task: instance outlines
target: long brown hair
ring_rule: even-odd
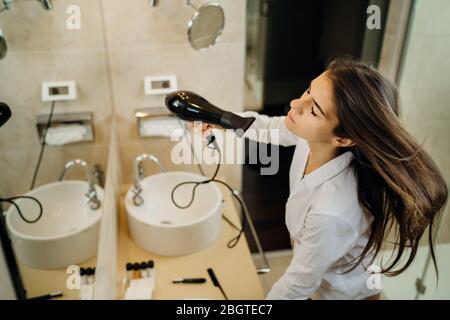
[[[430,249],[436,272],[438,272],[433,244],[436,218],[444,208],[448,197],[447,185],[439,169],[430,156],[404,128],[400,120],[399,97],[395,85],[386,77],[373,67],[356,61],[349,57],[340,57],[332,60],[327,67],[327,74],[333,83],[334,102],[336,106],[339,123],[334,130],[335,135],[352,139],[357,143],[349,148],[355,156],[351,164],[354,169],[358,185],[358,199],[363,210],[372,216],[371,231],[367,244],[361,255],[351,262],[350,271],[362,262],[367,255],[373,254],[372,263],[385,243],[388,235],[392,230],[394,237],[393,260],[385,267],[381,265],[381,272],[389,276],[394,276],[404,271],[412,262],[417,252],[419,241],[427,228]],[[398,268],[404,253],[407,257],[406,262]],[[409,257],[406,251],[410,248]]]

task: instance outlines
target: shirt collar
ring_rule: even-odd
[[[334,158],[323,165],[319,168],[308,174],[304,176],[303,181],[310,190],[314,189],[326,181],[329,180],[347,168],[354,157],[353,153],[351,151],[347,151],[342,154]]]

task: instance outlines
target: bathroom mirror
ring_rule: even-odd
[[[2,32],[2,30],[0,30],[0,59],[2,59],[6,56],[7,52],[7,46],[5,38]]]
[[[106,186],[113,110],[111,104],[107,103],[111,92],[107,86],[101,84],[108,81],[107,70],[104,62],[107,54],[103,43],[94,40],[103,37],[103,29],[99,26],[89,26],[76,33],[67,32],[66,23],[54,23],[58,12],[46,10],[51,8],[51,0],[10,1],[11,10],[1,11],[0,24],[0,219],[0,300],[12,296],[11,292],[15,291],[18,298],[77,299],[93,296],[91,291],[80,290],[78,272],[82,268],[90,270],[89,281],[106,278],[104,268],[98,268],[99,255],[109,251],[109,247],[100,249],[100,241],[106,233],[99,229],[107,208]],[[78,50],[87,42],[91,43],[93,50],[103,53],[90,60],[88,69],[84,66],[86,55]],[[101,14],[97,5],[88,1],[80,5],[82,11]],[[68,64],[64,54],[58,54],[62,47],[74,57],[72,63]],[[4,279],[8,279],[17,290],[3,290],[6,285]],[[76,96],[76,87],[82,94]],[[37,50],[43,54],[36,57]],[[10,117],[6,104],[12,112]],[[12,59],[15,52],[21,52]]]
[[[199,50],[206,49],[214,45],[217,41],[223,30],[225,21],[224,12],[221,6],[216,3],[206,3],[200,7],[189,22],[188,25],[188,37],[191,44],[194,49]]]

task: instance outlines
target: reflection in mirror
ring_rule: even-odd
[[[2,59],[6,57],[7,51],[7,47],[6,40],[2,32],[2,30],[0,30],[0,59]]]
[[[101,221],[104,215],[105,194],[104,187],[112,114],[112,108],[109,102],[110,92],[107,84],[104,45],[95,40],[102,35],[102,28],[86,28],[77,33],[67,32],[65,18],[55,10],[50,12],[52,1],[11,1],[11,9],[1,13],[0,30],[0,58],[8,57],[0,62],[0,198],[8,200],[0,202],[0,300],[4,297],[5,279],[11,278],[15,294],[7,296],[13,298],[25,298],[44,297],[53,292],[62,292],[62,299],[81,299],[81,279],[79,275],[83,269],[91,268],[95,280],[101,271],[97,269]],[[60,85],[71,81],[82,94],[71,95],[73,87]],[[43,95],[44,84],[53,84],[50,94]],[[88,2],[83,10],[91,12],[98,7]],[[89,43],[89,54],[78,48]],[[93,291],[87,290],[85,297],[92,296]],[[11,111],[11,117],[7,112],[6,103]],[[4,35],[8,36],[8,48]],[[67,57],[71,58],[71,63],[67,63]]]
[[[101,211],[96,205],[100,205],[103,199],[103,189],[86,181],[58,181],[40,186],[25,194],[38,200],[44,211],[39,214],[36,203],[22,199],[15,202],[17,206],[10,206],[6,213],[6,224],[18,259],[29,267],[40,269],[54,269],[65,268],[70,265],[77,265],[95,256],[97,249]],[[19,208],[23,213],[18,212]]]
[[[39,0],[42,4],[45,10],[51,10],[52,8],[52,4],[50,0]]]
[[[67,299],[79,299],[82,292],[92,296],[92,291],[76,290],[77,280],[71,289],[67,283],[69,277],[76,278],[83,267],[95,270],[100,234],[100,223],[103,212],[104,190],[101,186],[98,178],[102,176],[104,164],[94,166],[81,159],[69,160],[66,164],[59,162],[74,153],[82,154],[91,160],[95,153],[105,154],[108,150],[83,142],[64,145],[48,145],[42,142],[39,160],[34,157],[30,159],[33,175],[32,187],[13,182],[13,178],[8,174],[2,175],[2,180],[10,182],[6,188],[0,188],[2,216],[2,244],[7,243],[12,251],[7,260],[9,267],[19,274],[28,298],[39,296],[45,296],[51,292],[59,292]],[[11,126],[3,125],[0,137],[0,144],[5,147],[4,159],[11,158],[13,162],[2,161],[1,168],[3,173],[5,168],[15,176],[20,172],[28,172],[25,168],[21,167],[19,159],[30,151],[20,147],[11,154],[7,142],[13,142],[10,137],[14,132],[18,119],[12,116]],[[28,137],[30,146],[38,144],[37,129],[33,138]],[[32,174],[21,177],[28,183]],[[43,160],[40,168],[36,164]],[[67,274],[70,267],[72,271],[70,275]],[[5,235],[10,239],[4,241]],[[69,151],[66,156],[63,151]],[[82,148],[87,150],[82,153]],[[30,122],[30,126],[36,125]]]
[[[194,49],[199,50],[210,48],[212,46],[217,42],[223,30],[225,21],[224,12],[221,6],[215,3],[207,3],[199,8],[188,24],[188,37],[191,44]]]

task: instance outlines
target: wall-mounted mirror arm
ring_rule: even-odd
[[[194,6],[191,2],[191,0],[185,0],[187,1],[187,5],[192,7],[193,9],[194,7],[194,10],[198,11],[198,7]]]

